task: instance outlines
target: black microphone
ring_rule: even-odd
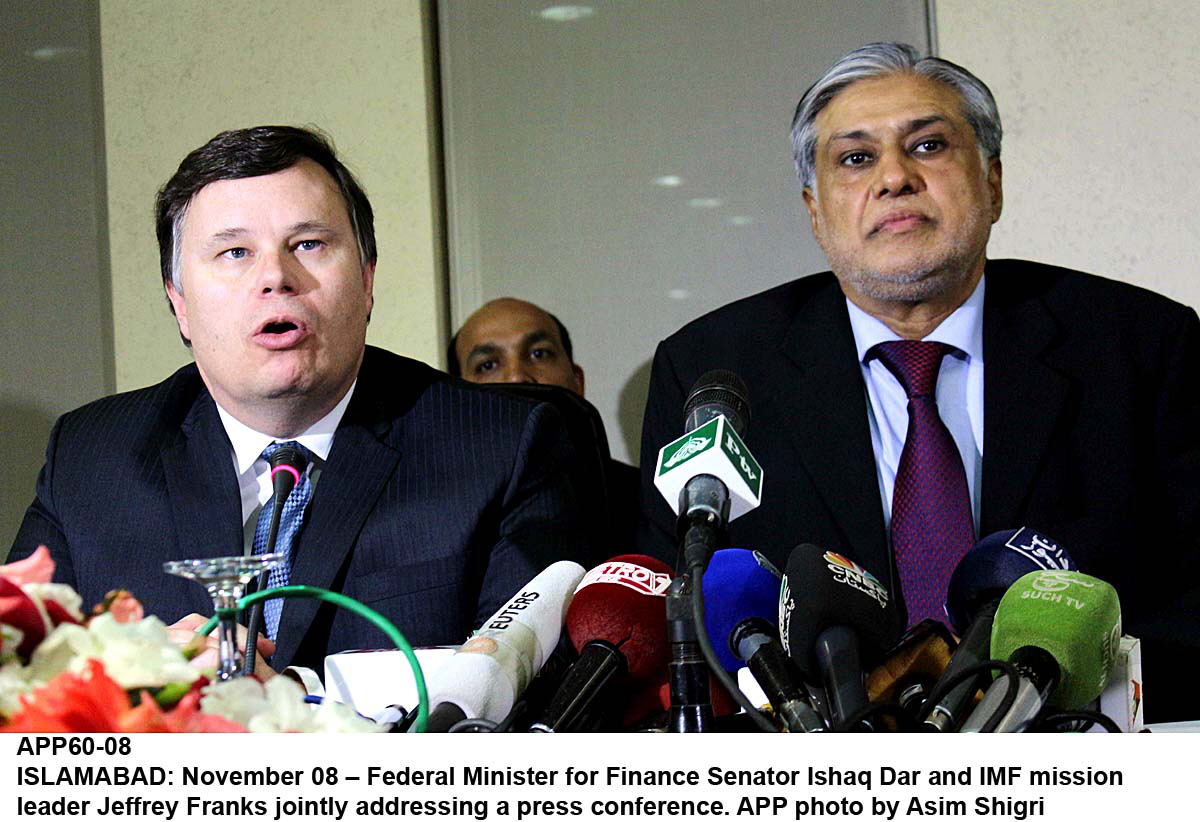
[[[682,549],[683,567],[677,570],[685,571],[697,564],[706,565],[713,552],[719,547],[730,518],[730,496],[727,483],[717,474],[700,473],[689,478],[681,491],[679,507],[680,528],[684,538]],[[685,431],[692,431],[721,416],[725,417],[735,434],[742,435],[751,415],[745,384],[735,373],[724,370],[715,370],[703,374],[693,386],[685,402]]]
[[[961,641],[934,689],[940,693],[942,683],[948,683],[969,667],[990,659],[991,634],[997,606],[1010,586],[1027,573],[1037,570],[1076,570],[1075,564],[1066,551],[1049,538],[1028,527],[992,533],[982,539],[959,561],[950,580],[947,593],[947,613]],[[923,712],[925,729],[943,732],[953,731],[966,717],[976,692],[990,683],[990,674],[982,673],[956,686]]]
[[[750,410],[747,387],[738,375],[729,370],[712,370],[701,376],[693,385],[685,401],[685,430],[690,432],[720,415],[724,415],[739,435],[743,434],[750,419]]]
[[[264,553],[269,554],[274,552],[282,513],[287,499],[307,467],[307,453],[296,444],[286,444],[275,450],[268,459],[273,487],[272,511]],[[255,669],[255,651],[256,637],[261,631],[264,603],[261,599],[253,605],[249,617],[243,667],[243,676],[252,676]],[[268,586],[269,570],[263,570],[257,578],[257,590],[263,590]]]
[[[761,498],[762,470],[740,437],[750,415],[745,384],[729,371],[711,371],[700,377],[689,392],[684,408],[685,434],[660,448],[654,473],[654,484],[677,516],[678,532],[683,547],[677,569],[684,572],[697,563],[703,566],[718,547],[728,523],[758,506]]]
[[[807,680],[824,682],[833,726],[837,726],[868,705],[864,668],[873,666],[895,645],[903,630],[895,601],[873,575],[849,559],[811,544],[803,544],[794,549],[789,557],[779,603],[779,624],[782,643]]]

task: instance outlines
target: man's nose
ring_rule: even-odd
[[[899,196],[918,192],[923,186],[921,175],[914,159],[904,150],[891,150],[882,153],[876,165],[875,197]]]
[[[502,381],[508,383],[521,383],[528,384],[537,382],[531,370],[527,368],[525,364],[521,362],[510,362],[505,368]]]
[[[286,249],[260,254],[255,270],[257,286],[262,294],[279,293],[294,293],[297,289],[301,274],[301,266]]]

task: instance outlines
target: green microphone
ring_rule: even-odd
[[[998,707],[1010,685],[1006,677],[994,681],[973,713],[963,725],[962,732],[978,732],[989,728],[997,732],[1025,731],[1043,707],[1071,709],[1080,708],[1095,700],[1106,688],[1114,670],[1121,633],[1120,605],[1115,589],[1106,582],[1079,572],[1053,569],[1030,572],[1013,583],[1000,600],[993,624],[990,653],[992,659],[1006,659],[1018,669],[1020,676],[1017,698],[1008,711],[998,716]]]

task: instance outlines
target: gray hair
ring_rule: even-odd
[[[1002,133],[1000,118],[994,98],[987,86],[968,70],[951,62],[935,57],[920,58],[916,49],[911,45],[895,42],[879,42],[865,45],[842,56],[805,93],[796,108],[791,131],[793,153],[798,176],[802,184],[815,192],[816,117],[845,88],[859,80],[899,73],[911,73],[937,81],[956,91],[962,100],[964,117],[972,127],[984,161],[1000,156]]]

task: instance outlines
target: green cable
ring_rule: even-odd
[[[300,585],[291,585],[263,590],[246,596],[239,601],[239,608],[244,608],[261,601],[278,597],[287,598],[314,598],[324,600],[346,609],[364,618],[380,629],[406,657],[413,671],[418,698],[418,712],[412,731],[419,733],[425,731],[429,712],[428,696],[422,670],[411,645],[395,625],[380,613],[345,595],[314,586]],[[209,634],[218,625],[219,615],[215,614],[197,631],[202,634]]]

